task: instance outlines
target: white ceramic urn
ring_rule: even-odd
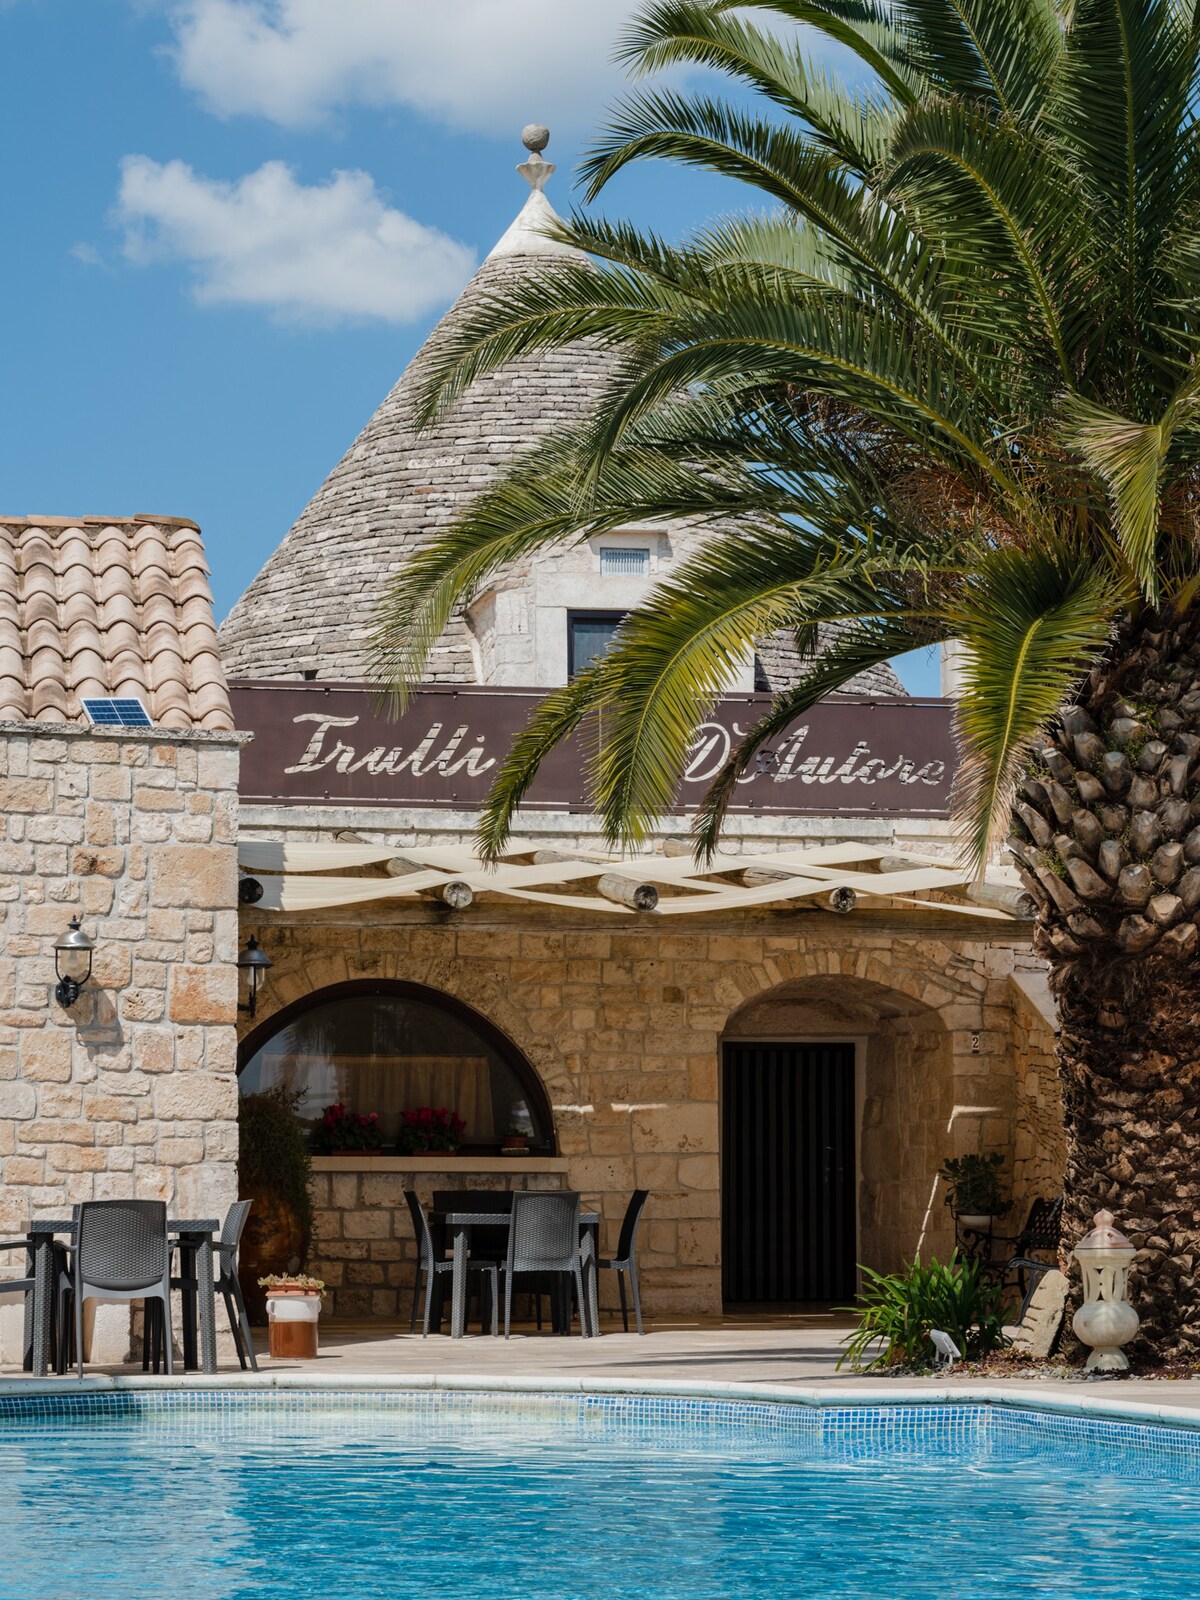
[[[1138,1314],[1127,1298],[1128,1272],[1137,1250],[1114,1225],[1114,1216],[1105,1209],[1095,1215],[1093,1229],[1075,1246],[1074,1255],[1080,1266],[1083,1280],[1084,1302],[1074,1316],[1072,1326],[1080,1342],[1093,1347],[1085,1366],[1088,1371],[1126,1371],[1130,1365],[1122,1347],[1134,1337],[1140,1324]]]

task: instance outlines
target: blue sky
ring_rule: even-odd
[[[623,81],[610,50],[633,6],[618,0],[142,0],[0,0],[6,114],[0,173],[9,227],[0,260],[6,335],[0,422],[0,512],[12,515],[158,512],[193,517],[204,529],[219,616],[225,614],[391,385],[447,304],[522,204],[520,126],[537,119],[553,129],[547,156],[560,166],[549,196],[565,211],[576,159]],[[737,202],[731,188],[702,176],[647,166],[614,183],[605,207],[673,235]],[[931,662],[904,663],[904,680],[915,693],[938,692]]]

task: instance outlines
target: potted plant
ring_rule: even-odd
[[[311,1135],[311,1148],[315,1153],[332,1155],[367,1154],[379,1153],[382,1146],[382,1133],[377,1112],[359,1113],[351,1111],[341,1102],[326,1107],[321,1120]]]
[[[402,1125],[397,1143],[398,1150],[403,1154],[456,1151],[466,1130],[466,1123],[456,1112],[444,1107],[439,1108],[421,1107],[403,1113]]]
[[[1009,1208],[1009,1203],[1003,1197],[1000,1179],[1003,1158],[999,1153],[983,1154],[974,1153],[945,1160],[939,1175],[948,1185],[946,1202],[961,1225],[972,1230],[987,1231],[995,1218],[1003,1216]]]
[[[305,1093],[280,1086],[241,1097],[239,1104],[238,1195],[253,1201],[239,1249],[239,1277],[251,1322],[261,1325],[266,1319],[265,1297],[258,1285],[259,1276],[297,1270],[306,1258],[311,1236],[313,1215],[310,1194],[311,1160],[306,1136],[296,1113]]]
[[[318,1322],[325,1286],[323,1280],[300,1273],[267,1274],[256,1281],[265,1293],[269,1328],[268,1354],[275,1359],[315,1359],[318,1353]]]
[[[514,1125],[505,1130],[501,1147],[501,1153],[508,1155],[519,1155],[527,1152],[530,1144],[530,1137],[527,1129]]]

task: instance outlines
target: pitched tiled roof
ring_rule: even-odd
[[[143,701],[153,722],[166,727],[232,731],[234,725],[219,652],[203,545],[196,525],[183,519],[137,516],[130,518],[0,518],[0,721],[85,721],[80,701],[85,696],[136,696]]]

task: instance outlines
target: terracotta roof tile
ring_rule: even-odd
[[[169,727],[232,730],[234,725],[220,659],[202,543],[194,524],[173,519],[138,517],[124,519],[0,518],[0,720],[85,721],[80,698],[97,694],[141,697],[153,722]]]

